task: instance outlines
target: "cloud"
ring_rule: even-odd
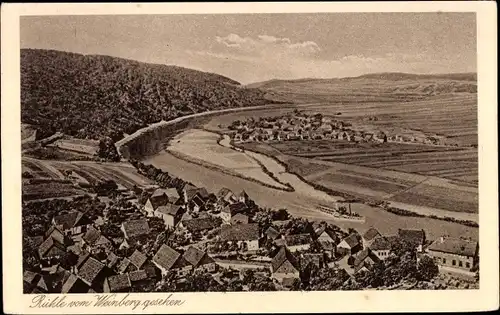
[[[289,38],[266,35],[260,35],[256,37],[246,37],[235,34],[230,34],[224,37],[219,36],[215,38],[217,45],[206,51],[186,51],[192,61],[200,68],[228,76],[243,83],[268,80],[273,78],[286,79],[308,78],[312,77],[321,78],[348,77],[377,72],[407,72],[424,73],[430,68],[435,72],[447,72],[446,67],[436,60],[435,56],[422,52],[415,53],[409,52],[390,52],[373,55],[359,54],[355,53],[339,57],[330,57],[320,56],[321,47],[315,41],[295,41]]]
[[[246,54],[256,53],[262,55],[313,55],[321,50],[317,43],[311,41],[297,42],[293,42],[288,38],[283,38],[267,35],[258,35],[257,38],[246,37],[242,37],[236,34],[230,34],[224,37],[216,36],[216,42],[224,46]]]

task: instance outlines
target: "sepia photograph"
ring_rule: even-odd
[[[479,206],[479,187],[489,179],[478,178],[482,142],[479,137],[478,16],[475,11],[425,11],[419,12],[308,12],[132,14],[33,14],[19,15],[19,101],[19,122],[13,128],[20,130],[19,185],[19,242],[22,259],[22,292],[36,308],[52,307],[60,295],[83,294],[97,299],[94,306],[123,306],[119,293],[164,293],[159,305],[175,304],[169,293],[224,292],[257,292],[406,291],[480,291],[483,277],[495,276],[481,273],[480,254],[480,213],[498,211],[498,200]]]

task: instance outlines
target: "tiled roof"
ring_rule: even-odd
[[[139,269],[143,266],[147,259],[147,258],[144,254],[137,250],[135,250],[129,258],[130,262],[138,269]]]
[[[197,267],[197,266],[204,261],[202,261],[204,257],[205,256],[206,256],[206,252],[203,251],[193,246],[192,246],[188,248],[188,250],[184,253],[183,257],[186,261],[190,263],[193,267]],[[213,260],[211,258],[207,256],[209,258],[209,262]]]
[[[222,199],[226,201],[229,201],[232,196],[234,195],[232,191],[229,189],[224,187],[220,189],[216,196],[217,196],[218,199]]]
[[[221,222],[212,217],[208,217],[204,218],[196,218],[188,220],[182,221],[182,223],[190,232],[197,231],[212,229],[216,228],[220,226]]]
[[[167,196],[167,190],[165,189],[159,188],[155,190],[151,196],[151,198],[153,198]]]
[[[72,228],[76,226],[82,225],[88,223],[86,220],[81,220],[84,218],[84,214],[78,211],[71,211],[71,212],[54,217],[54,222],[56,226],[61,226],[62,230],[67,230]]]
[[[148,278],[148,276],[146,270],[136,270],[138,271],[133,271],[129,273],[129,278],[131,282],[134,282],[144,280]]]
[[[381,236],[374,239],[372,244],[370,245],[370,249],[375,250],[373,251],[382,250],[390,250],[392,246],[392,243],[390,239],[386,237],[382,236]]]
[[[78,276],[83,280],[89,285],[91,285],[99,274],[104,268],[104,265],[92,257],[89,257],[81,267],[78,272]]]
[[[130,288],[131,287],[131,283],[128,274],[119,274],[121,275],[116,275],[108,277],[107,279],[110,291],[115,292]]]
[[[62,244],[68,244],[69,242],[69,240],[67,236],[59,229],[55,226],[51,226],[47,232],[45,234],[45,238],[51,237],[58,242]]]
[[[68,213],[60,215],[54,217],[54,222],[56,226],[60,226],[63,230],[67,230],[75,226],[75,224],[77,220],[82,214],[81,212],[77,211],[73,211]]]
[[[117,267],[118,272],[120,273],[124,273],[131,263],[131,261],[127,258],[123,258],[120,262]]]
[[[274,228],[275,227],[269,226],[267,230],[265,232],[266,236],[271,239],[275,239],[280,236],[280,235],[279,231]]]
[[[285,244],[288,246],[292,246],[310,244],[312,241],[311,235],[306,233],[307,234],[301,234],[289,235],[285,236]]]
[[[157,211],[160,213],[167,214],[172,216],[176,216],[180,214],[181,212],[181,207],[180,205],[176,205],[169,203],[163,206],[159,206],[156,210]]]
[[[66,251],[66,247],[62,244],[56,241],[51,237],[49,237],[39,246],[38,251],[40,257],[43,258],[50,256],[56,256],[63,255]]]
[[[232,215],[236,215],[234,214],[245,212],[248,208],[245,203],[240,202],[236,202],[238,203],[231,204],[227,206],[222,209],[223,212],[229,213]]]
[[[375,228],[371,227],[363,234],[363,239],[370,241],[374,239],[375,237],[380,236],[380,233]]]
[[[415,230],[403,229],[399,229],[398,232],[398,236],[405,241],[413,244],[420,245],[424,243],[425,239],[425,234],[424,230]]]
[[[433,242],[427,249],[431,251],[436,251],[458,255],[471,257],[475,256],[476,250],[478,246],[478,241],[471,241],[462,239],[452,238],[443,238],[443,240],[439,239]]]
[[[171,203],[175,203],[180,197],[180,196],[176,188],[169,188],[165,190],[165,192]]]
[[[272,270],[274,273],[287,259],[298,271],[300,266],[299,263],[296,258],[292,255],[290,251],[284,247],[281,247],[281,248],[278,253],[274,256],[271,262]]]
[[[25,271],[23,275],[23,281],[27,282],[28,283],[33,284],[39,276],[40,275],[36,273],[31,271]]]
[[[157,252],[153,258],[153,262],[154,262],[166,270],[170,270],[174,265],[181,255],[181,254],[172,248],[164,244],[163,244]]]
[[[222,225],[220,234],[222,241],[243,241],[258,240],[260,236],[259,233],[259,227],[257,223],[248,223],[250,224],[227,225]]]
[[[92,225],[87,231],[83,237],[83,240],[87,243],[91,245],[95,244],[99,239],[101,235],[100,231],[95,228]]]
[[[138,220],[134,220],[123,222],[123,226],[125,231],[128,238],[131,238],[147,234],[150,232],[149,227],[148,221],[145,219],[136,219]]]
[[[357,234],[353,233],[351,234],[345,238],[343,240],[352,248],[358,245],[359,243],[359,238]]]
[[[354,266],[358,266],[363,263],[365,262],[365,261],[368,257],[372,259],[375,262],[381,261],[380,260],[369,248],[365,248],[355,256]]]

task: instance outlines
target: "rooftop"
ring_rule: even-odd
[[[149,225],[146,219],[138,219],[136,220],[124,221],[122,225],[127,237],[131,238],[147,234],[149,234],[150,230],[149,229]]]
[[[282,246],[278,253],[274,256],[271,262],[272,270],[274,272],[287,260],[298,270],[299,266],[299,262],[297,260],[289,250]]]
[[[161,213],[170,215],[172,216],[176,216],[180,214],[181,210],[182,209],[180,205],[175,205],[171,203],[168,203],[168,204],[161,206],[160,206],[155,210]]]
[[[258,223],[251,223],[249,224],[225,225],[222,226],[220,236],[223,241],[241,241],[258,240],[260,236]]]
[[[198,231],[212,229],[216,228],[220,226],[221,222],[212,217],[206,217],[204,218],[196,218],[188,220],[182,221],[182,223],[186,228],[187,229],[192,232],[194,231]]]
[[[476,255],[476,250],[478,247],[478,241],[472,241],[456,238],[442,238],[444,239],[439,239],[433,242],[427,249],[431,251],[436,251],[464,256],[472,257]]]
[[[170,270],[174,265],[181,255],[181,254],[172,248],[164,244],[163,244],[157,252],[153,258],[153,262],[154,262],[166,270]]]
[[[104,265],[92,257],[89,257],[83,264],[79,270],[78,271],[78,276],[89,285],[91,285],[95,280],[101,271],[104,269]]]
[[[376,228],[370,227],[363,235],[363,239],[368,240],[366,241],[370,241],[372,240],[376,237],[381,235],[378,230],[374,229]]]
[[[285,242],[287,246],[292,246],[309,244],[312,242],[312,238],[311,235],[306,233],[307,234],[301,234],[289,235],[285,236]]]
[[[138,250],[135,250],[129,258],[130,262],[138,269],[139,269],[143,266],[147,259],[146,255],[145,255]]]
[[[119,274],[121,275],[116,275],[108,277],[107,279],[110,291],[113,292],[117,292],[131,287],[131,283],[128,274]]]

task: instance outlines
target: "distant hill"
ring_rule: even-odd
[[[263,97],[265,93],[257,89],[243,87],[237,82],[224,76],[173,66],[145,63],[102,55],[85,55],[51,50],[21,49],[21,98],[22,122],[32,125],[42,134],[49,134],[59,131],[80,138],[98,139],[105,135],[111,136],[115,141],[122,137],[124,133],[130,133],[149,124],[193,113],[216,109],[260,105],[270,102]]]
[[[355,77],[320,79],[309,78],[293,80],[272,80],[246,85],[250,88],[258,88],[266,91],[275,99],[279,99],[283,101],[305,102],[326,101],[354,102],[399,101],[418,99],[433,95],[456,93],[477,93],[477,73],[437,74],[429,75],[401,73],[374,73]]]

